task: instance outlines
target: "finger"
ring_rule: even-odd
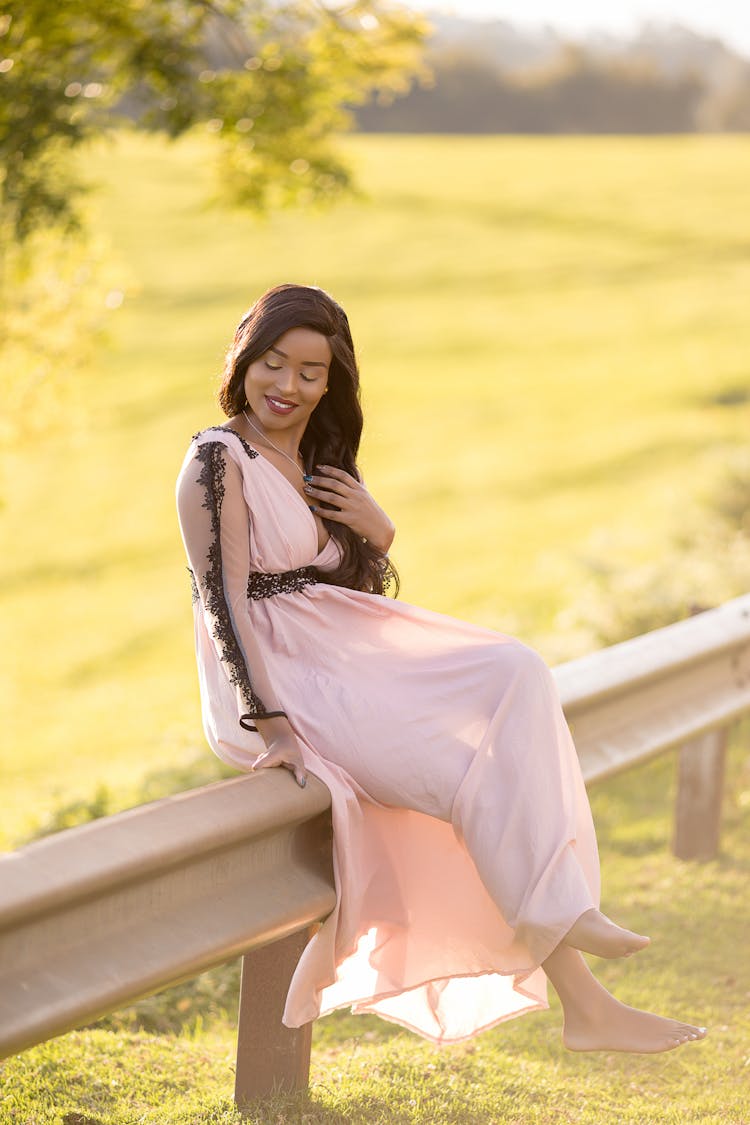
[[[275,767],[281,765],[285,765],[286,761],[283,756],[285,752],[282,748],[271,749],[267,749],[257,756],[251,768]]]
[[[265,751],[258,755],[251,767],[253,770],[257,768],[272,767],[280,764],[277,754],[272,751]]]
[[[303,767],[300,765],[287,762],[282,762],[283,767],[293,774],[296,782],[303,789],[306,785],[306,775]]]
[[[305,491],[309,493],[314,491],[319,493],[341,495],[348,495],[352,493],[354,487],[344,482],[334,481],[318,477],[313,477],[311,481],[304,486]]]
[[[323,486],[314,487],[310,485],[306,485],[304,490],[308,496],[323,500],[332,500],[337,503],[342,499],[347,498],[347,494],[342,490],[336,489],[329,489]]]
[[[316,470],[326,476],[332,477],[342,482],[350,484],[358,484],[359,482],[350,474],[343,470],[336,467],[325,465],[317,465]]]
[[[331,520],[335,522],[348,523],[351,517],[351,515],[338,509],[327,508],[323,508],[313,505],[308,505],[311,512],[318,515],[324,520]]]

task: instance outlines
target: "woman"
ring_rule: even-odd
[[[551,674],[537,654],[511,638],[386,598],[383,589],[396,578],[387,557],[395,527],[366,489],[355,464],[362,424],[357,366],[347,318],[339,305],[320,289],[285,284],[267,292],[242,320],[229,351],[219,398],[228,421],[195,434],[179,476],[177,495],[181,528],[193,579],[196,643],[205,731],[215,753],[241,770],[283,765],[302,786],[310,770],[331,789],[337,907],[305,949],[290,986],[283,1022],[296,1027],[342,1004],[377,1013],[439,1042],[459,1040],[524,1011],[547,1007],[546,981],[552,981],[564,1009],[564,1043],[573,1050],[664,1051],[704,1036],[706,1030],[630,1008],[616,1001],[592,976],[580,950],[606,957],[630,956],[650,940],[620,927],[599,912],[598,856],[587,796]]]

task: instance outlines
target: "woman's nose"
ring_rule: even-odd
[[[293,369],[285,367],[282,371],[278,372],[276,380],[279,390],[283,392],[290,393],[294,392],[297,388],[298,378]]]

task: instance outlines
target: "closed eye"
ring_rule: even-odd
[[[308,375],[303,372],[300,372],[300,376],[304,382],[311,383],[316,381],[318,375]],[[282,370],[282,365],[276,365],[271,363],[267,360],[265,360],[265,365],[269,370],[276,371]]]

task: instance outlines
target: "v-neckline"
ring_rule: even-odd
[[[322,555],[330,543],[332,537],[329,532],[325,542],[321,547],[318,535],[319,526],[314,514],[305,500],[293,484],[277,466],[255,446],[234,429],[228,426],[219,426],[218,428],[231,433],[239,439],[244,446],[251,450],[268,465],[282,479],[298,500],[302,503],[307,514],[314,524],[316,535],[316,544],[318,548],[316,559]]]

